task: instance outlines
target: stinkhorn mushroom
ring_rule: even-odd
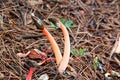
[[[37,28],[42,30],[42,31],[46,36],[47,38],[50,42],[52,46],[52,48],[55,54],[56,60],[58,66],[58,70],[61,75],[65,70],[67,67],[72,68],[72,71],[76,74],[75,70],[73,70],[73,68],[69,65],[68,65],[70,53],[70,41],[68,32],[64,25],[58,20],[59,24],[60,27],[63,33],[65,41],[64,44],[65,46],[63,58],[62,59],[62,55],[58,46],[56,42],[52,36],[48,31],[43,25],[41,20],[35,16],[33,15],[35,14],[32,14],[32,18]]]
[[[38,17],[34,16],[34,14],[32,14],[32,18],[37,28],[42,30],[43,34],[45,34],[47,38],[50,42],[52,46],[52,48],[55,54],[57,65],[59,66],[60,63],[62,59],[62,56],[59,48],[56,42],[52,36],[48,31],[43,25],[42,22]]]
[[[65,45],[64,50],[64,54],[62,59],[60,63],[60,65],[58,69],[60,73],[63,73],[64,72],[68,65],[70,54],[70,41],[68,32],[65,26],[59,21],[59,26],[61,29],[63,33],[65,42],[64,43],[64,47]]]

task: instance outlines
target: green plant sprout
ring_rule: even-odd
[[[62,18],[62,19],[59,20],[66,26],[64,27],[71,28],[75,28],[77,26],[73,25],[73,21],[71,20],[67,20]],[[55,23],[50,22],[50,26],[53,28],[57,29],[59,27],[54,24]]]
[[[112,76],[116,76],[120,78],[120,73],[115,71],[112,71]]]
[[[56,27],[54,23],[50,22],[50,26],[55,29],[59,28],[57,26]]]
[[[99,61],[98,57],[95,57],[93,61],[94,70],[95,69],[97,69],[99,65]]]
[[[75,56],[80,56],[78,55],[84,56],[86,53],[87,49],[85,48],[82,48],[78,49],[71,49],[71,54]]]

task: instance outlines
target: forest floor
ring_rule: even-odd
[[[59,18],[67,27],[69,33],[70,39],[71,51],[69,63],[75,70],[77,74],[75,76],[68,68],[62,75],[58,73],[56,62],[57,61],[50,61],[42,65],[36,67],[36,69],[34,73],[33,72],[32,80],[42,80],[40,79],[39,79],[41,75],[46,74],[49,76],[49,80],[120,80],[120,54],[118,53],[112,52],[114,47],[114,45],[117,39],[119,40],[120,26],[120,0],[0,0],[0,79],[3,80],[25,80],[29,69],[25,67],[25,63],[28,63],[28,61],[33,61],[38,62],[42,60],[40,59],[32,59],[28,57],[19,58],[16,54],[20,53],[24,53],[24,54],[33,49],[37,49],[47,54],[47,58],[55,57],[51,47],[50,43],[43,33],[38,29],[36,27],[31,17],[31,13],[33,13],[43,21],[47,29],[52,35],[55,39],[62,53],[63,53],[64,49],[64,38],[61,30],[60,29],[56,29],[56,26],[51,23],[53,22],[48,22],[49,18],[54,17]]]

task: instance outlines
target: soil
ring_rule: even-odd
[[[20,53],[26,53],[32,49],[38,49],[43,52],[47,53],[47,58],[54,57],[54,54],[51,47],[50,43],[43,33],[42,34],[41,30],[37,29],[31,17],[31,13],[33,13],[43,21],[47,29],[52,35],[55,39],[59,46],[62,53],[63,53],[64,49],[64,38],[61,30],[59,29],[52,28],[49,24],[49,20],[51,17],[55,17],[61,19],[72,20],[74,25],[77,27],[73,28],[67,28],[69,32],[71,45],[71,49],[75,49],[77,50],[82,49],[86,49],[85,55],[78,55],[76,56],[72,54],[71,55],[69,63],[76,71],[77,73],[75,76],[68,68],[62,75],[58,73],[57,66],[55,61],[51,61],[44,64],[36,67],[36,71],[33,73],[32,80],[40,80],[38,79],[42,74],[46,74],[49,76],[49,80],[120,80],[120,55],[119,53],[111,53],[117,38],[117,34],[119,34],[120,30],[120,0],[32,0],[0,0],[0,67],[0,79],[3,80],[25,80],[26,76],[28,72],[28,68],[25,67],[24,63],[28,62],[30,60],[38,62],[42,60],[36,59],[31,59],[28,57],[20,58],[15,54]],[[113,76],[113,71],[119,73],[119,75]],[[110,73],[108,77],[104,76],[108,73]],[[95,59],[99,60],[95,64]],[[95,67],[96,65],[97,64],[97,67]]]

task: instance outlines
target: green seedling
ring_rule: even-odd
[[[120,78],[120,73],[115,71],[112,71],[112,76],[115,76]]]
[[[68,28],[75,28],[74,24],[73,26],[73,21],[69,20],[65,22],[65,26]]]
[[[79,53],[77,49],[71,49],[70,52],[73,56],[78,56],[78,52]]]
[[[55,23],[50,22],[50,26],[55,29],[59,28],[54,24]]]
[[[73,25],[73,21],[71,20],[66,20],[62,18],[62,19],[59,20],[66,26],[64,27],[71,28],[75,28],[77,26]],[[55,23],[50,22],[50,26],[53,28],[57,29],[59,27],[54,24]]]
[[[75,28],[77,26],[73,25],[73,21],[71,20],[60,19],[61,22],[68,28]]]
[[[81,48],[80,47],[79,52],[81,56],[85,55],[85,54],[87,50],[86,48]]]
[[[62,19],[59,20],[64,24],[65,24],[66,20],[62,18]]]
[[[80,56],[78,55],[84,56],[87,50],[86,48],[81,48],[79,49],[71,49],[71,54],[75,56]]]
[[[95,57],[93,63],[94,69],[97,69],[99,66],[99,61],[98,57]]]

